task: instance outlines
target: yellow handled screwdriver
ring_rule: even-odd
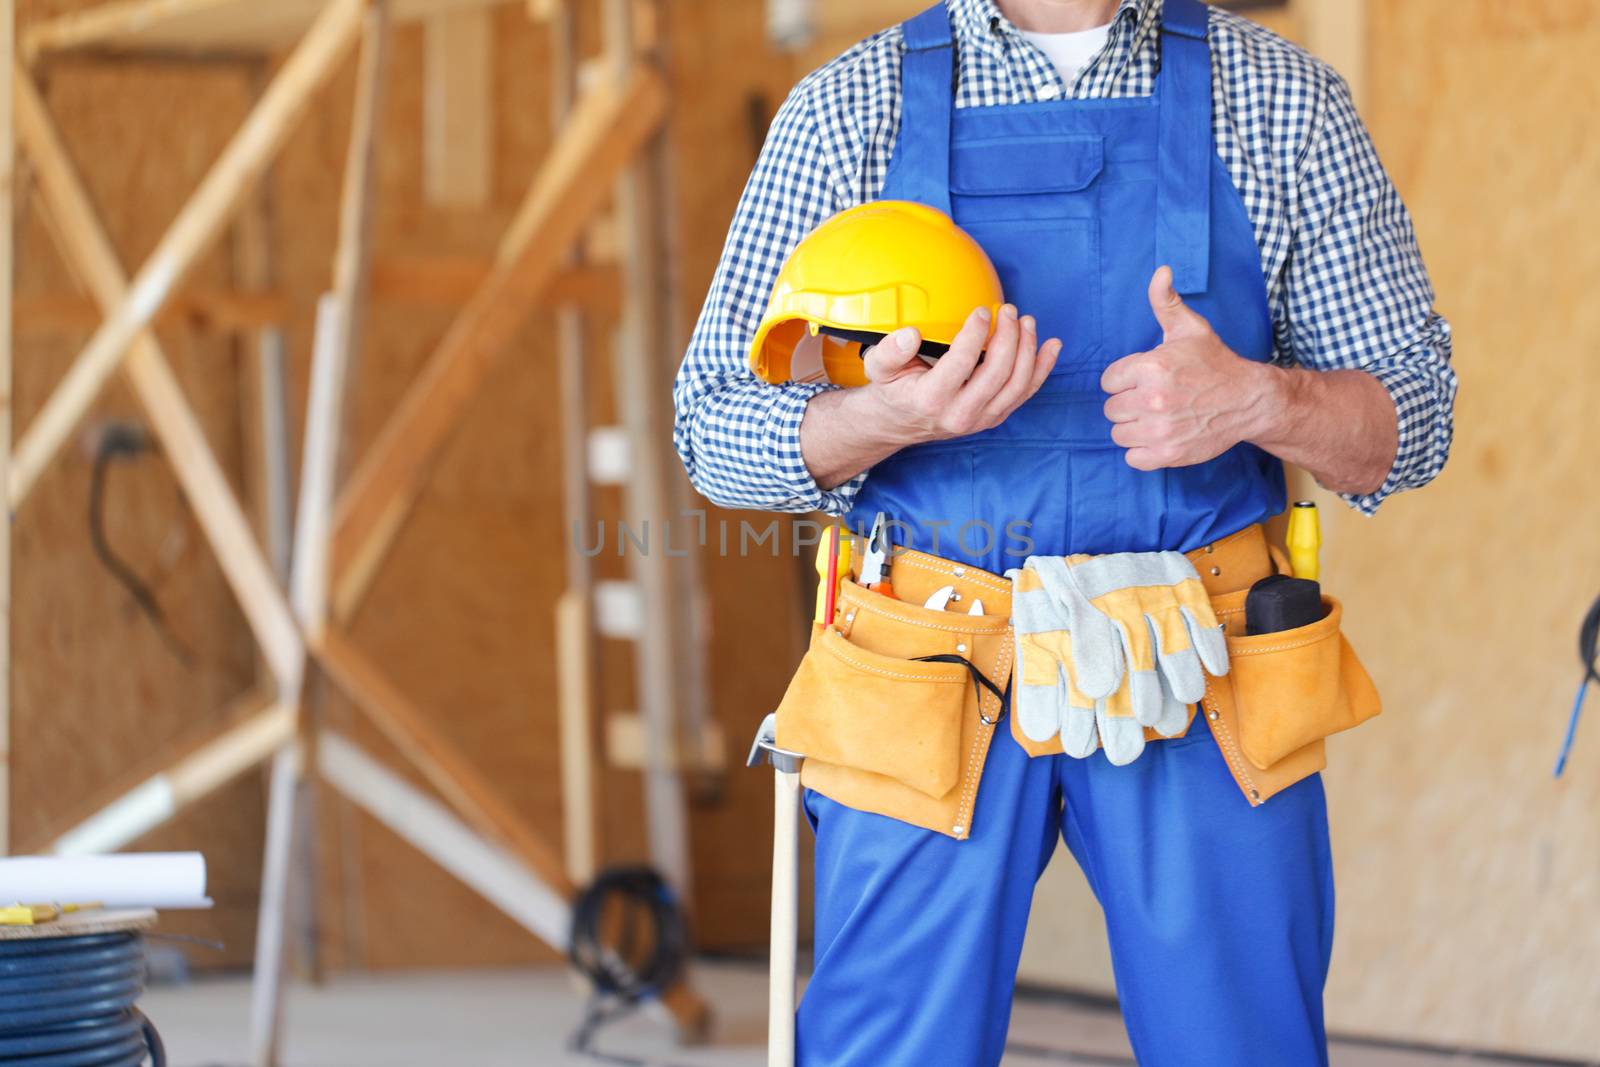
[[[1320,550],[1322,542],[1319,513],[1316,502],[1310,501],[1299,501],[1294,504],[1290,514],[1286,539],[1293,577],[1320,582]]]
[[[852,555],[852,540],[842,537],[840,527],[830,526],[823,540],[819,543],[815,566],[819,581],[817,595],[815,622],[825,626],[830,622],[840,580],[851,573]]]

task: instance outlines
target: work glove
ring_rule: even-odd
[[[1102,745],[1113,765],[1129,764],[1143,752],[1146,726],[1169,738],[1182,732],[1188,721],[1188,707],[1204,697],[1206,674],[1226,675],[1228,668],[1226,643],[1198,574],[1183,554],[1171,552],[1065,557],[1030,557],[1022,569],[1010,572],[1014,587],[1013,614],[1017,635],[1017,709],[1019,730],[1039,743],[1060,734],[1064,753],[1084,759]]]

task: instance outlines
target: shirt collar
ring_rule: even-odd
[[[995,0],[946,0],[958,39],[998,58],[1003,58],[1008,41],[1015,38],[1019,32],[1000,10]],[[1129,54],[1137,50],[1147,38],[1151,29],[1158,23],[1163,0],[1121,0],[1119,8],[1113,19],[1113,36],[1124,36],[1117,33],[1118,27],[1126,27],[1132,31],[1126,34]]]

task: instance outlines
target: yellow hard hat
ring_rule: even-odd
[[[887,200],[866,203],[839,213],[816,228],[797,245],[780,271],[767,310],[751,345],[750,361],[756,376],[770,383],[825,380],[847,387],[868,384],[860,353],[885,335],[908,325],[920,330],[923,356],[935,358],[945,353],[973,310],[984,305],[995,315],[1003,299],[999,277],[984,250],[943,212],[919,203]]]

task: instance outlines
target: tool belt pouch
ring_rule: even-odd
[[[1245,635],[1244,591],[1214,598],[1213,605],[1226,630],[1230,669],[1226,678],[1211,679],[1204,705],[1237,779],[1251,801],[1258,803],[1325,766],[1323,739],[1352,728],[1381,712],[1381,703],[1374,684],[1341,631],[1342,605],[1333,597],[1323,596],[1324,618],[1311,625],[1275,633],[1251,636]]]
[[[922,662],[921,657],[940,656],[969,661],[1003,689],[1012,656],[1009,629],[1003,617],[965,617],[903,604],[845,581],[834,626],[814,628],[811,644],[777,711],[777,746],[803,755],[802,784],[850,808],[882,815],[959,839],[967,838],[987,746],[1001,712],[999,700],[976,684],[966,662]]]

